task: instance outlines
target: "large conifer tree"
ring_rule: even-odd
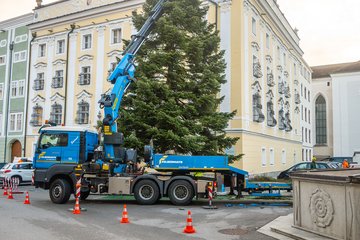
[[[199,155],[215,155],[223,153],[225,149],[235,144],[238,139],[226,136],[225,129],[230,119],[234,116],[235,112],[229,113],[219,112],[219,105],[223,99],[219,94],[221,84],[225,83],[225,69],[224,52],[219,49],[220,39],[213,24],[209,24],[206,20],[207,9],[201,6],[200,0],[168,0],[165,4],[164,14],[158,21],[149,38],[138,53],[136,59],[138,66],[136,70],[136,77],[138,81],[132,85],[124,99],[121,117],[119,121],[120,129],[125,135],[127,147],[137,148],[141,153],[143,146],[152,142],[156,152],[163,153],[167,150],[173,150],[177,153]],[[142,14],[133,13],[133,22],[138,30],[144,23],[157,0],[147,0]]]

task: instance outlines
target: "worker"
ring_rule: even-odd
[[[344,168],[345,169],[350,167],[348,162],[347,159],[344,159],[343,163],[342,164],[342,168]]]
[[[311,169],[316,169],[316,164],[315,160],[316,162],[316,157],[313,157],[312,159],[311,166],[310,164]]]

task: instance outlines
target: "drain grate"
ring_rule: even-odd
[[[219,230],[220,233],[230,235],[244,235],[248,233],[248,231],[240,228],[236,228],[234,229],[225,229]]]

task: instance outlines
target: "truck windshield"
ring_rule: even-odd
[[[55,146],[60,147],[67,146],[68,144],[68,134],[62,133],[44,133],[43,135],[42,133],[41,139],[39,143],[39,148],[44,149]]]

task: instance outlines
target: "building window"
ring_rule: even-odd
[[[294,62],[294,74],[296,77],[297,73],[296,68],[296,64]]]
[[[302,149],[302,161],[304,161],[304,149]]]
[[[275,153],[273,148],[270,148],[270,165],[275,165]]]
[[[91,70],[89,66],[85,66],[87,67],[82,67],[81,69],[81,73],[79,75],[78,84],[81,85],[89,85],[90,83],[91,74],[90,73]]]
[[[55,72],[55,77],[53,77],[52,84],[52,88],[62,88],[63,86],[63,70],[58,70],[56,71]]]
[[[27,41],[27,37],[28,38],[27,34],[23,34],[23,35],[16,36],[15,39],[15,43],[17,44],[18,43]]]
[[[280,62],[280,48],[281,47],[277,46],[277,58]]]
[[[302,142],[304,142],[304,127],[302,127]]]
[[[310,103],[310,91],[308,89],[308,100]]]
[[[326,119],[327,121],[326,114],[326,102],[323,96],[321,95],[316,99],[315,106],[315,115],[316,123],[315,121],[316,128],[315,126],[316,132],[316,144],[323,145],[327,143],[327,126]]]
[[[6,60],[6,56],[4,55],[2,56],[0,56],[0,65],[5,65]]]
[[[305,112],[304,110],[305,116],[305,122],[307,122],[307,108],[305,106]]]
[[[89,103],[83,101],[79,103],[78,104],[77,119],[77,123],[80,124],[88,124],[89,122]]]
[[[40,44],[39,47],[39,55],[38,53],[39,57],[45,57],[46,51],[46,44]]]
[[[41,126],[42,124],[43,108],[41,106],[37,105],[36,104],[33,108],[33,112],[31,116],[30,125],[35,127],[37,126]]]
[[[283,58],[284,66],[286,66],[286,55],[287,54],[283,53]]]
[[[301,119],[303,120],[304,119],[303,114],[303,105],[301,105]]]
[[[61,125],[62,119],[62,105],[56,103],[51,106],[50,121],[57,124],[57,125]]]
[[[119,27],[118,29],[113,29],[111,33],[111,44],[116,44],[121,43],[121,39],[122,31]]]
[[[3,123],[2,114],[0,114],[0,125],[3,126]],[[0,137],[2,133],[2,127],[0,127]]]
[[[282,164],[286,164],[286,152],[283,148],[282,153],[281,157],[282,155]]]
[[[108,77],[110,77],[110,76],[115,69],[117,65],[117,63],[115,62],[111,63],[110,64],[110,69],[108,71]]]
[[[26,54],[27,52],[25,51],[22,51],[14,53],[14,63],[25,61],[26,61]]]
[[[25,81],[23,80],[19,80],[18,83],[18,97],[23,97],[25,94]]]
[[[17,97],[18,87],[18,81],[12,81],[11,84],[11,97]]]
[[[310,118],[311,120],[310,115],[310,110],[308,110],[308,123],[310,124],[311,123]]]
[[[266,46],[268,50],[270,46],[270,37],[268,33],[266,33]]]
[[[9,131],[14,132],[22,131],[22,119],[23,113],[10,113],[10,117],[9,119],[10,123],[10,127]]]
[[[311,130],[309,128],[309,133],[308,138],[309,136],[308,142],[311,143]]]
[[[305,141],[306,143],[308,139],[307,134],[308,132],[306,127],[305,130]]]
[[[256,34],[256,21],[253,17],[252,19],[252,32],[255,36]]]
[[[33,89],[36,90],[43,90],[44,88],[44,73],[37,73],[37,78],[34,80],[34,84]]]
[[[266,148],[262,148],[261,151],[262,165],[262,166],[266,166]]]
[[[0,100],[3,100],[4,90],[3,91],[4,84],[2,83],[0,83]]]
[[[65,49],[65,40],[60,40],[58,41],[57,42],[57,54],[61,54],[64,53]]]
[[[92,35],[90,34],[85,34],[87,35],[83,35],[83,41],[82,48],[85,49],[90,49],[92,44]]]

